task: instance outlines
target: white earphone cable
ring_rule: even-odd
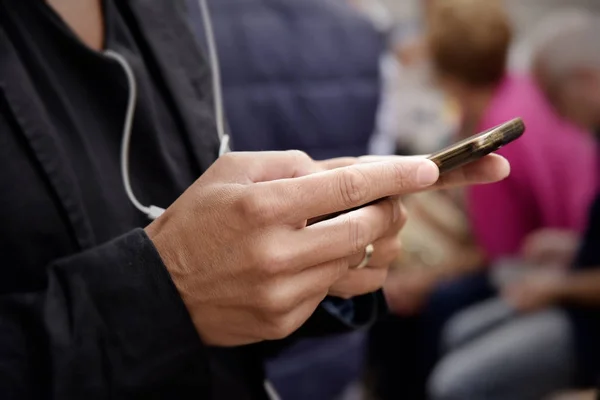
[[[131,141],[133,120],[135,112],[137,97],[137,85],[134,73],[127,60],[117,52],[107,49],[104,54],[118,63],[125,73],[129,89],[127,108],[123,129],[120,158],[121,173],[126,194],[133,205],[140,211],[145,214],[151,219],[156,219],[164,212],[163,208],[154,205],[144,206],[136,197],[131,187],[129,167],[129,154]],[[220,144],[219,151],[219,157],[229,151],[229,137],[225,132],[225,127],[221,86],[220,68],[210,13],[206,0],[198,0],[202,16],[208,48],[210,65],[212,72],[212,83],[214,98],[215,117]]]
[[[229,137],[225,132],[225,127],[223,107],[223,101],[220,70],[220,64],[216,47],[216,42],[212,22],[211,14],[206,0],[198,0],[199,7],[201,12],[207,44],[212,75],[213,96],[217,129],[220,142],[219,157],[229,151]]]
[[[134,73],[126,59],[121,55],[111,50],[105,50],[104,55],[116,61],[121,67],[125,73],[129,89],[127,108],[123,130],[121,145],[120,163],[123,182],[126,193],[129,199],[134,206],[143,213],[149,216],[149,218],[154,219],[161,215],[164,211],[162,208],[152,205],[148,207],[141,204],[134,194],[131,186],[129,168],[129,153],[131,141],[133,119],[135,114],[137,94],[137,85],[135,79]]]

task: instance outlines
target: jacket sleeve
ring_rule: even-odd
[[[209,378],[207,349],[202,345],[180,296],[151,241],[141,228],[100,246],[55,262],[48,267],[48,284],[43,291],[32,293],[4,294],[0,296],[0,393],[2,398],[19,399],[66,399],[143,398],[159,398],[162,390],[172,395],[179,389],[184,399],[188,387],[209,387]],[[271,354],[280,350],[298,337],[343,332],[369,325],[386,308],[381,292],[349,300],[329,298],[317,309],[311,319],[294,335],[287,340],[264,344],[263,351]]]
[[[0,393],[2,398],[23,399],[35,398],[78,399],[113,398],[117,393],[128,398],[148,398],[145,393],[155,397],[165,385],[185,387],[188,380],[198,387],[199,381],[208,376],[204,350],[183,303],[153,244],[141,228],[105,244],[56,262],[49,266],[48,283],[45,290],[35,293],[7,294],[0,296]]]

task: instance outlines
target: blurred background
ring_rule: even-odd
[[[513,63],[518,66],[521,67],[529,55],[525,47],[522,43],[527,40],[528,36],[535,28],[537,22],[539,22],[540,18],[554,11],[567,7],[577,8],[596,12],[600,12],[600,2],[596,0],[506,0],[507,9],[513,22],[516,34],[513,57],[514,57]],[[422,0],[403,0],[399,1],[391,0],[381,0],[381,2],[387,9],[390,15],[398,24],[411,26],[420,21],[422,9]]]
[[[499,151],[512,165],[511,177],[500,183],[464,189],[423,193],[403,199],[411,217],[400,236],[404,251],[390,273],[384,290],[391,313],[369,331],[303,341],[268,362],[268,376],[282,399],[347,400],[355,399],[464,400],[596,399],[593,389],[600,381],[600,267],[600,236],[594,229],[600,221],[590,213],[599,183],[595,133],[600,132],[600,0],[219,0],[211,3],[222,71],[225,106],[235,150],[303,150],[316,159],[344,156],[426,154],[520,116],[528,127],[525,137]],[[191,0],[191,22],[202,40],[201,19]]]

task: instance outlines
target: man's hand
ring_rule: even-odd
[[[233,346],[288,336],[306,321],[329,292],[333,284],[343,277],[368,244],[377,242],[400,224],[403,216],[396,201],[387,198],[428,188],[438,180],[438,169],[432,162],[417,158],[396,158],[378,162],[364,163],[315,173],[315,162],[303,153],[293,151],[265,153],[233,153],[222,157],[159,218],[145,229],[162,257],[202,339],[209,345]],[[307,220],[369,204],[380,199],[387,199],[309,226]],[[503,178],[505,173],[492,170],[479,172],[484,181]]]

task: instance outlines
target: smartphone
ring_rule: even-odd
[[[438,166],[441,175],[463,166],[479,159],[495,151],[521,137],[525,131],[525,125],[521,118],[517,118],[479,134],[458,142],[444,149],[430,155],[427,158],[433,161]],[[337,213],[312,219],[307,223],[310,225],[324,220],[333,218],[344,213],[351,211],[376,203],[376,201],[366,205],[342,212]]]
[[[474,136],[468,138],[430,155],[427,158],[433,161],[438,166],[441,175],[470,163],[479,159],[495,151],[521,137],[525,131],[525,125],[521,118],[517,118],[512,120]]]

